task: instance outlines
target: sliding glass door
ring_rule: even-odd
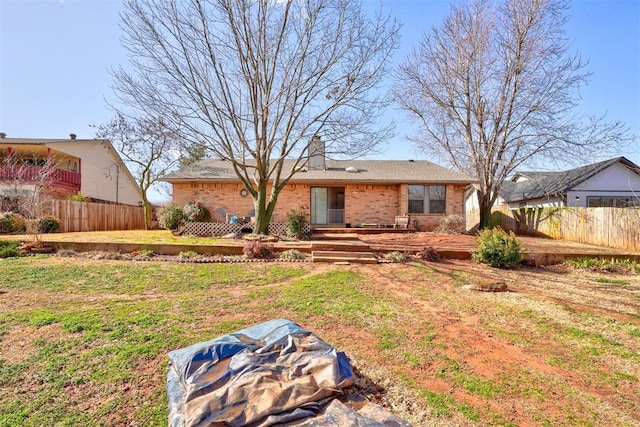
[[[311,207],[310,211],[311,217],[311,224],[315,225],[344,224],[345,194],[344,187],[311,187]]]

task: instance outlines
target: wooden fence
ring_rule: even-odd
[[[96,203],[78,202],[63,200],[52,200],[47,213],[56,217],[61,221],[63,232],[103,231],[145,229],[143,208],[138,206],[116,205]]]
[[[511,210],[495,210],[492,215],[492,224],[521,235],[541,235],[558,239],[628,250],[640,251],[640,208],[570,208],[546,208]]]

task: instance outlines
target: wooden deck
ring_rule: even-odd
[[[374,234],[397,233],[407,233],[414,232],[414,230],[393,228],[393,226],[372,224],[370,226],[360,227],[338,227],[316,226],[311,226],[312,235],[333,234],[352,234],[356,235],[365,234]]]

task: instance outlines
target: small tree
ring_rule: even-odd
[[[110,139],[135,177],[142,193],[146,229],[152,229],[152,208],[148,197],[148,193],[151,187],[158,183],[160,177],[166,174],[179,163],[179,144],[177,131],[171,128],[161,119],[127,117],[121,112],[117,112],[115,117],[108,122],[97,126],[96,137]]]
[[[11,152],[0,160],[0,166],[2,170],[0,193],[0,197],[9,200],[11,209],[25,217],[29,223],[27,231],[33,234],[35,241],[40,242],[40,232],[36,220],[44,216],[47,204],[51,201],[51,189],[58,178],[58,162],[50,156],[44,160],[38,153],[33,152],[19,153]]]

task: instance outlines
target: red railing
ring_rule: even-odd
[[[5,165],[0,167],[0,181],[18,181],[27,184],[35,184],[40,183],[44,185],[49,185],[80,190],[81,181],[81,177],[80,173],[71,171],[47,167],[48,166],[19,165]]]

